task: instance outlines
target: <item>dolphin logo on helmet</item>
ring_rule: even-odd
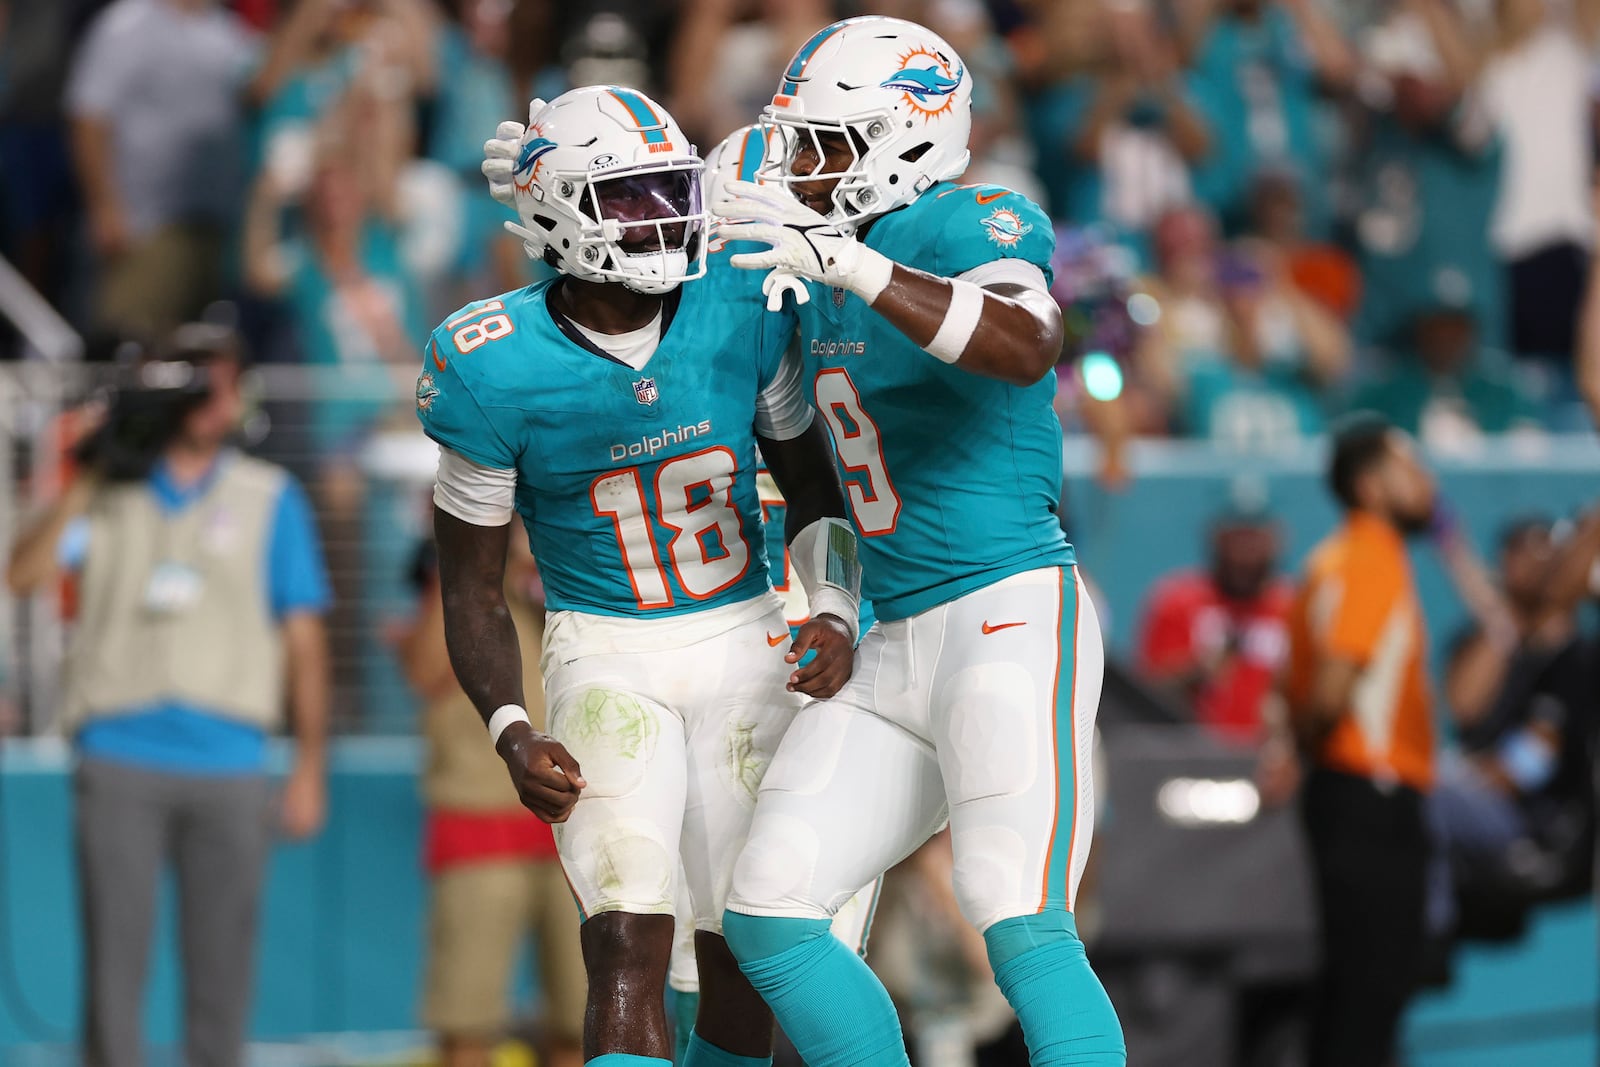
[[[919,103],[926,103],[930,96],[947,96],[960,86],[965,69],[959,66],[953,78],[940,73],[936,65],[930,64],[923,68],[903,67],[881,83],[879,87],[899,90],[914,96]]]
[[[559,147],[555,142],[547,138],[540,136],[529,141],[523,145],[516,161],[514,174],[520,175],[536,166],[541,159],[552,151]]]

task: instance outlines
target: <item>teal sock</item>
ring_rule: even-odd
[[[724,914],[724,938],[753,987],[762,995],[808,1067],[836,1067],[847,1064],[862,1067],[910,1067],[897,1014],[885,989],[862,959],[831,934],[830,921],[744,915],[729,911]]]
[[[672,1067],[671,1061],[665,1059],[621,1053],[610,1053],[600,1055],[586,1061],[584,1067]]]
[[[1126,1051],[1121,1027],[1112,1004],[1088,962],[1071,914],[1064,911],[1050,911],[996,922],[984,935],[996,981],[1020,1021],[1033,1067],[1125,1067]]]
[[[706,1041],[696,1032],[691,1032],[686,1055],[682,1063],[691,1067],[772,1067],[773,1059],[771,1055],[763,1057],[749,1057],[737,1055],[726,1051]]]
[[[686,1062],[692,1033],[698,1010],[699,993],[674,990],[675,1053],[674,1060],[677,1067],[683,1067]]]

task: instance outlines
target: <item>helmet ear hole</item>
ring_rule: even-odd
[[[932,141],[925,141],[908,149],[904,152],[900,154],[899,158],[909,163],[914,163],[923,157],[933,146]]]

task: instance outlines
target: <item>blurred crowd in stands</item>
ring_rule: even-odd
[[[1069,357],[1090,356],[1085,374],[1063,375],[1063,412],[1109,437],[1186,435],[1259,451],[1317,431],[1350,406],[1376,407],[1433,448],[1474,448],[1481,435],[1583,426],[1579,393],[1600,388],[1574,371],[1595,225],[1591,193],[1597,0],[890,0],[870,8],[928,23],[958,48],[977,74],[971,179],[1012,185],[1048,206],[1061,232],[1057,291],[1076,327]],[[105,355],[119,337],[162,330],[231,299],[258,359],[324,368],[306,431],[330,477],[374,427],[402,413],[420,330],[467,295],[510,289],[533,277],[476,172],[482,142],[500,119],[524,115],[527,99],[598,81],[635,85],[662,99],[702,149],[759,114],[785,56],[819,26],[862,5],[814,0],[611,0],[565,5],[545,0],[5,0],[0,10],[0,249]]]

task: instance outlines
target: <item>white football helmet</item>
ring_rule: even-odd
[[[705,155],[704,193],[707,204],[716,202],[728,182],[736,180],[759,181],[760,171],[769,165],[782,162],[783,154],[781,139],[771,135],[771,130],[759,124],[740,127],[720,142]]]
[[[528,254],[575,278],[603,282],[618,281],[640,293],[661,294],[704,274],[708,220],[701,189],[704,165],[669,114],[639,91],[615,86],[593,86],[568,91],[532,113],[513,168],[514,205],[521,223],[506,222],[506,229],[523,239]]]
[[[784,144],[784,159],[762,171],[762,180],[790,184],[838,179],[827,219],[849,233],[862,221],[910,203],[934,183],[962,175],[970,159],[972,78],[950,45],[928,29],[902,19],[866,15],[838,22],[818,32],[794,55],[762,120]],[[845,169],[793,174],[798,155],[808,147],[824,158],[818,134],[843,133],[851,144],[852,160]]]
[[[737,180],[759,181],[759,173],[768,165],[781,163],[783,155],[780,139],[767,127],[758,124],[738,128],[705,154],[704,197],[708,205],[716,202],[729,182]],[[715,232],[719,221],[713,214],[710,252],[718,252],[725,243]]]

